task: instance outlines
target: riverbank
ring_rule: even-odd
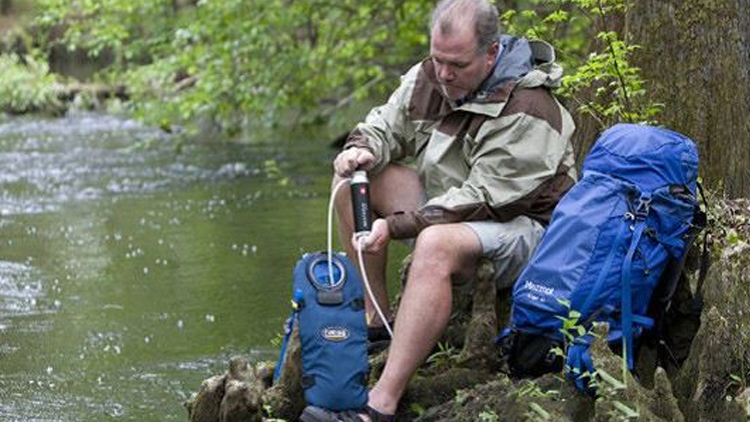
[[[750,416],[750,334],[750,199],[724,200],[712,199],[709,211],[712,228],[709,238],[713,263],[701,288],[702,310],[697,314],[692,314],[699,265],[689,265],[689,287],[675,296],[674,311],[683,315],[680,319],[668,320],[671,351],[681,363],[655,368],[652,349],[642,348],[637,378],[628,373],[623,379],[621,357],[611,352],[605,341],[606,326],[597,327],[598,339],[591,348],[599,394],[596,399],[583,395],[559,374],[550,374],[534,379],[514,380],[498,372],[493,362],[496,357],[492,348],[482,350],[462,336],[448,335],[442,340],[442,347],[424,366],[410,384],[398,410],[397,421],[437,422],[560,421],[652,421],[656,422],[699,421],[746,422]],[[292,344],[279,382],[269,389],[272,363],[256,363],[251,365],[243,358],[234,359],[228,372],[208,379],[186,404],[191,422],[214,420],[211,415],[223,412],[225,420],[248,422],[295,420],[305,405],[300,386],[301,377],[299,344]],[[498,326],[484,323],[494,320],[494,308],[488,315],[477,315],[476,300],[471,321],[464,329],[468,336],[489,343]],[[371,358],[371,381],[375,380],[382,369],[385,353]],[[499,300],[500,314],[507,313],[507,302]],[[481,292],[473,297],[487,303],[487,295]],[[684,330],[689,318],[695,318],[695,326]]]

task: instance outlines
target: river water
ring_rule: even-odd
[[[249,145],[210,139],[184,142],[130,120],[105,115],[76,114],[57,119],[17,118],[0,121],[0,421],[184,421],[188,417],[181,403],[210,375],[224,371],[229,356],[242,355],[253,361],[275,359],[278,348],[273,343],[288,312],[292,267],[303,251],[324,249],[331,151],[315,134],[284,135]]]

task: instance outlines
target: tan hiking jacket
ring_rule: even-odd
[[[398,213],[386,217],[391,237],[396,239],[414,237],[424,228],[432,224],[483,220],[508,221],[523,214],[544,224],[548,223],[552,210],[564,193],[574,184],[576,176],[573,151],[570,139],[575,126],[570,115],[550,93],[550,89],[559,86],[562,70],[554,61],[554,49],[544,42],[501,36],[503,48],[493,72],[474,95],[457,105],[444,97],[436,80],[433,62],[428,59],[416,65],[402,77],[401,84],[385,105],[374,108],[349,136],[345,148],[356,146],[369,149],[377,157],[372,172],[377,173],[389,163],[415,158],[416,170],[428,196],[427,205],[415,212]]]

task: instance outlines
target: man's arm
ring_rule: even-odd
[[[378,173],[389,163],[403,158],[413,154],[414,125],[409,116],[409,106],[414,88],[416,77],[420,65],[416,65],[402,77],[401,84],[391,96],[386,104],[372,109],[364,121],[356,126],[349,136],[342,152],[337,157],[334,163],[336,171],[339,176],[346,177],[359,166],[374,173]],[[363,151],[369,151],[372,157],[364,156]],[[358,149],[362,151],[346,152],[352,149]]]
[[[422,209],[414,212],[395,214],[387,217],[390,237],[396,239],[413,237],[429,225],[454,222],[487,220],[508,221],[520,215],[525,215],[543,222],[548,222],[552,210],[559,199],[574,183],[575,174],[572,149],[568,139],[573,129],[571,120],[563,123],[570,127],[558,128],[539,118],[525,113],[516,113],[486,122],[477,134],[474,154],[470,158],[471,173],[461,186],[449,189],[446,193],[429,201]]]

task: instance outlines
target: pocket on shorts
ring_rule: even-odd
[[[537,222],[525,216],[520,216],[508,222],[469,222],[465,223],[476,233],[482,245],[484,256],[493,261],[495,272],[494,276],[498,289],[510,288],[527,264],[534,250],[541,240],[545,228]]]

